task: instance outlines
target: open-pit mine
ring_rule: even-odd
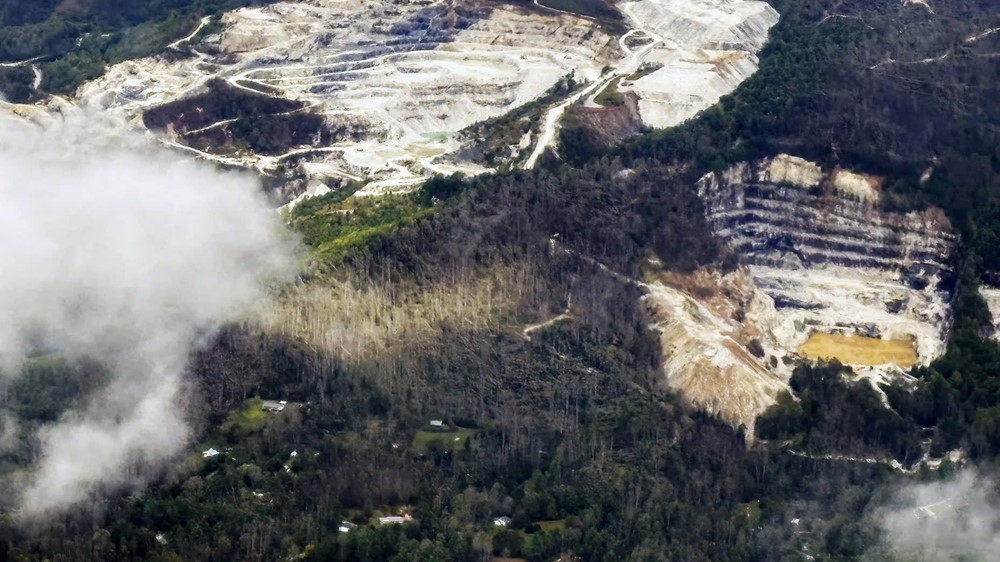
[[[150,131],[163,143],[225,165],[252,168],[288,180],[281,194],[285,201],[300,195],[320,193],[350,180],[363,184],[360,195],[408,191],[433,174],[476,174],[491,168],[474,156],[478,135],[462,134],[471,126],[529,106],[532,126],[510,146],[514,166],[531,167],[545,150],[555,144],[562,114],[568,107],[611,86],[637,95],[642,123],[655,127],[674,126],[717,101],[757,69],[757,54],[779,16],[767,3],[751,0],[640,0],[616,4],[625,24],[613,29],[595,20],[531,4],[490,1],[425,0],[408,2],[385,0],[301,0],[233,11],[218,18],[208,18],[158,56],[120,63],[78,90],[71,104],[117,114],[137,129]],[[251,131],[275,131],[267,143],[255,142]],[[207,107],[222,97],[230,103]],[[253,116],[239,108],[259,108]]]
[[[826,170],[814,163],[787,154],[772,158],[738,164],[720,173],[709,173],[697,183],[709,222],[718,237],[741,256],[745,265],[733,273],[707,272],[687,276],[660,274],[654,277],[645,307],[663,336],[665,382],[694,404],[748,429],[786,386],[796,359],[837,359],[874,384],[904,376],[904,369],[927,364],[943,353],[950,324],[950,292],[946,283],[957,238],[943,212],[934,208],[903,214],[880,210],[881,178],[840,169]]]
[[[72,100],[51,98],[35,107],[13,107],[16,114],[43,118],[49,111],[102,110],[174,148],[224,165],[255,169],[276,179],[280,203],[295,202],[353,181],[359,196],[406,192],[435,174],[477,174],[491,169],[480,145],[500,138],[512,157],[504,165],[531,168],[557,141],[561,118],[576,106],[600,113],[602,92],[628,93],[631,110],[646,127],[670,127],[693,117],[757,71],[759,53],[779,15],[767,3],[751,0],[635,0],[615,3],[623,19],[620,27],[528,3],[444,0],[299,0],[237,10],[204,21],[157,56],[120,63],[80,89]],[[942,353],[950,323],[950,293],[945,284],[956,237],[942,212],[932,209],[900,215],[881,209],[881,179],[842,169],[828,169],[794,156],[780,155],[706,175],[696,185],[715,235],[744,261],[735,272],[701,271],[687,275],[663,273],[653,262],[640,284],[647,290],[643,306],[662,337],[665,383],[692,403],[752,432],[755,420],[784,390],[797,359],[837,359],[873,382],[900,376],[909,366],[925,365]]]

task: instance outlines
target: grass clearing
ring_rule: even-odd
[[[798,353],[810,359],[836,359],[846,365],[861,365],[872,366],[885,365],[894,363],[902,368],[909,368],[916,364],[918,359],[914,341],[910,338],[887,340],[863,336],[819,333],[813,333],[806,342],[799,347]]]
[[[476,433],[475,429],[457,428],[453,431],[440,432],[420,430],[416,432],[411,446],[412,450],[419,452],[426,452],[430,443],[436,440],[441,441],[446,448],[456,449],[464,446],[466,440]]]
[[[225,430],[231,430],[237,433],[252,433],[258,431],[263,428],[267,421],[268,414],[263,409],[263,400],[259,398],[252,398],[246,402],[244,406],[240,409],[232,412],[224,425]]]
[[[535,522],[541,530],[545,532],[564,531],[566,527],[566,522],[563,518],[559,520],[548,520]]]
[[[337,261],[354,248],[361,247],[373,238],[430,215],[434,209],[419,202],[414,194],[385,196],[378,198],[360,198],[351,197],[358,187],[353,185],[319,197],[306,200],[295,207],[290,214],[289,221],[293,228],[301,234],[304,243],[317,249],[318,254],[331,261]]]
[[[734,516],[735,520],[744,519],[752,526],[758,525],[761,519],[762,511],[759,500],[754,500],[750,502],[737,504]]]

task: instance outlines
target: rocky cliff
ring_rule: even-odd
[[[941,282],[950,270],[950,259],[957,238],[942,211],[935,209],[903,214],[879,210],[880,178],[839,170],[824,171],[814,164],[785,154],[772,159],[737,165],[720,174],[708,174],[699,183],[699,192],[705,202],[707,217],[718,235],[748,263],[756,285],[773,299],[780,319],[777,330],[786,347],[796,350],[812,333],[854,334],[887,340],[913,340],[919,363],[926,364],[942,352],[949,321],[948,294]],[[841,362],[852,363],[849,356],[840,356]]]
[[[840,169],[826,170],[814,163],[785,154],[772,158],[739,164],[719,173],[710,173],[697,182],[708,220],[717,236],[739,255],[746,267],[731,274],[702,273],[698,282],[661,274],[646,297],[646,309],[662,336],[665,382],[694,405],[752,429],[754,420],[786,386],[792,368],[799,359],[836,359],[855,368],[856,376],[879,383],[900,375],[913,364],[927,364],[943,352],[950,321],[950,294],[946,284],[957,236],[939,209],[902,214],[879,209],[881,178]]]

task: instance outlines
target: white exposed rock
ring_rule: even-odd
[[[77,94],[84,102],[125,114],[139,127],[143,109],[196,93],[212,78],[223,78],[236,88],[274,92],[284,98],[306,101],[332,124],[345,124],[368,131],[362,142],[346,140],[321,150],[294,151],[296,156],[361,177],[377,180],[363,190],[362,195],[410,189],[434,173],[481,173],[483,166],[442,159],[463,146],[453,133],[537,99],[563,77],[571,74],[579,81],[596,80],[602,69],[618,55],[617,43],[592,22],[571,16],[530,13],[508,5],[473,6],[448,0],[396,3],[385,0],[305,0],[232,11],[222,17],[226,30],[200,47],[217,54],[197,53],[196,58],[172,61],[156,57],[114,65],[103,78],[84,85]],[[201,153],[203,157],[229,164],[271,169],[287,157],[265,158],[252,154],[221,156]]]
[[[837,170],[833,176],[833,184],[835,189],[842,195],[869,203],[877,203],[880,197],[878,180],[870,176],[856,173],[845,170]]]
[[[688,292],[655,281],[644,286],[648,292],[642,299],[646,312],[660,336],[666,385],[695,407],[719,416],[734,427],[745,426],[747,440],[753,442],[756,418],[775,402],[778,395],[789,388],[787,381],[790,374],[782,362],[774,361],[778,367],[771,368],[764,359],[754,356],[746,346],[752,338],[763,348],[766,356],[784,356],[785,352],[775,349],[769,323],[774,316],[773,301],[755,288],[744,270],[721,278],[712,279],[701,287],[718,291],[718,297],[708,302],[695,298]],[[739,309],[744,322],[725,315]]]
[[[1000,341],[1000,288],[983,285],[978,288],[980,294],[985,301],[991,314],[993,327],[993,332],[990,336],[995,340]]]
[[[920,365],[928,363],[942,353],[950,320],[947,294],[940,289],[941,272],[947,271],[956,238],[942,212],[933,210],[905,215],[882,212],[872,207],[878,198],[874,178],[840,169],[830,176],[823,175],[818,165],[782,154],[775,158],[735,166],[722,174],[710,174],[699,180],[699,193],[706,202],[708,218],[718,234],[747,259],[756,284],[777,303],[774,331],[783,348],[795,351],[813,332],[851,334],[865,333],[886,339],[914,338]],[[833,191],[822,195],[785,186],[806,187],[830,185]]]
[[[778,21],[778,14],[769,4],[760,1],[744,0],[641,0],[625,4],[621,9],[636,20],[646,22],[653,32],[668,39],[678,45],[700,48],[727,50],[759,50],[766,42],[769,29]]]
[[[650,127],[663,128],[674,126],[695,116],[701,111],[716,103],[722,95],[729,93],[758,69],[758,61],[755,55],[744,52],[698,50],[694,52],[661,49],[655,51],[647,60],[663,65],[659,69],[619,89],[636,93],[639,97],[639,111],[643,122]]]
[[[644,306],[661,335],[665,383],[696,407],[719,415],[734,426],[745,425],[752,440],[754,421],[787,387],[791,369],[784,361],[815,333],[854,335],[914,341],[918,364],[925,365],[943,353],[950,324],[949,295],[939,286],[943,273],[948,271],[956,237],[940,209],[902,215],[877,210],[877,179],[840,169],[826,175],[817,164],[784,153],[774,158],[736,164],[723,172],[707,174],[698,183],[699,194],[705,202],[707,217],[717,235],[742,256],[749,266],[727,276],[702,274],[687,277],[664,273],[665,281],[645,284]],[[906,376],[895,364],[854,365],[854,378],[869,381],[888,404],[878,385]],[[1000,318],[1000,289],[982,288],[996,318]],[[763,360],[748,352],[753,340],[763,352]]]
[[[770,160],[767,166],[762,168],[762,172],[758,176],[758,181],[768,181],[781,184],[789,184],[799,187],[808,188],[818,186],[823,177],[822,169],[816,164],[799,157],[791,156],[787,154],[780,154]],[[745,168],[747,164],[741,164]]]
[[[721,96],[729,93],[758,69],[756,54],[766,42],[770,28],[778,21],[778,14],[768,3],[750,0],[640,0],[621,4],[620,8],[635,29],[639,29],[658,42],[646,57],[646,62],[661,64],[661,68],[632,82],[620,84],[619,91],[633,91],[638,96],[640,116],[646,125],[659,128],[677,125],[717,102]]]
[[[81,87],[77,96],[82,104],[124,115],[136,128],[142,128],[142,112],[148,108],[201,92],[211,78],[225,79],[231,86],[306,102],[332,125],[365,132],[361,140],[344,139],[331,146],[298,147],[285,155],[266,157],[249,152],[225,155],[202,152],[182,145],[183,137],[165,139],[165,143],[223,164],[273,170],[291,157],[307,160],[303,169],[310,179],[337,176],[371,181],[358,195],[410,190],[432,174],[481,173],[487,169],[457,158],[463,144],[454,134],[472,124],[498,116],[537,99],[567,74],[595,94],[613,79],[622,78],[622,91],[632,90],[640,96],[639,112],[645,124],[661,127],[677,124],[712,104],[757,69],[757,55],[778,15],[768,4],[754,0],[640,0],[619,5],[632,29],[616,41],[593,20],[555,12],[541,13],[499,3],[476,5],[448,0],[397,2],[386,0],[302,0],[236,10],[221,17],[225,30],[194,45],[194,57],[185,59],[155,57],[113,65],[104,76]],[[562,113],[557,113],[545,134],[524,135],[521,140],[536,143],[535,155],[552,139]],[[662,64],[659,69],[630,83],[628,77],[645,64]],[[188,47],[187,37],[173,44],[176,49]]]
[[[332,191],[327,185],[321,182],[310,182],[305,191],[281,208],[283,209],[291,211],[299,203],[305,199],[322,195],[329,193]]]

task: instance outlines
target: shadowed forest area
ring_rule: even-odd
[[[1000,23],[991,2],[933,1],[934,12],[894,1],[774,1],[782,16],[761,56],[761,70],[720,103],[679,128],[646,134],[611,152],[595,152],[578,130],[565,129],[559,155],[547,154],[540,169],[471,178],[434,178],[413,194],[358,203],[347,188],[299,204],[286,218],[312,252],[300,284],[280,289],[260,316],[218,334],[189,363],[196,440],[185,457],[156,475],[146,491],[109,491],[83,509],[29,529],[17,524],[0,497],[0,560],[209,560],[474,561],[494,559],[669,560],[898,560],[879,532],[877,508],[902,476],[887,464],[822,460],[821,454],[865,456],[910,466],[922,456],[961,447],[983,464],[1000,454],[1000,347],[981,338],[989,316],[975,286],[1000,268],[1000,111],[994,103],[1000,88],[1000,33],[967,39]],[[896,209],[941,206],[962,234],[954,327],[947,354],[929,367],[916,369],[913,388],[887,387],[888,410],[867,383],[847,383],[840,365],[801,365],[791,379],[798,400],[786,395],[758,422],[758,443],[748,450],[741,431],[687,407],[660,385],[660,346],[638,307],[639,289],[619,277],[638,277],[643,261],[656,257],[667,269],[687,271],[706,265],[729,269],[739,262],[712,237],[693,183],[704,172],[781,151],[887,176],[884,205]],[[101,366],[38,356],[15,386],[0,382],[0,407],[16,411],[18,425],[3,417],[0,487],[16,485],[17,470],[39,455],[33,429],[68,410],[101,382]],[[377,517],[407,514],[412,522],[380,526]],[[260,400],[287,400],[281,412],[263,412]],[[525,327],[562,315],[566,318],[526,336]],[[931,482],[948,474],[945,469],[904,477]],[[23,25],[46,25],[42,8]],[[493,524],[499,515],[512,518],[505,528]]]

